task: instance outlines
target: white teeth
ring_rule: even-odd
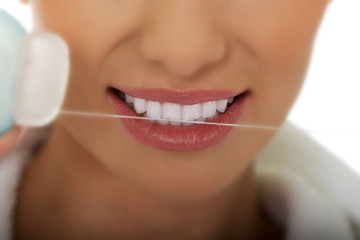
[[[149,101],[148,100],[146,109],[147,115],[151,118],[160,119],[161,117],[162,110],[161,105],[159,102]]]
[[[125,93],[126,102],[132,108],[132,104],[137,114],[144,114],[143,116],[155,119],[149,121],[160,125],[187,126],[194,125],[194,123],[190,123],[182,122],[180,121],[193,121],[204,122],[209,121],[217,116],[221,113],[225,112],[228,104],[233,102],[234,98],[224,99],[216,101],[210,101],[196,104],[192,105],[182,105],[174,103],[170,103],[166,102],[161,104],[160,102],[152,101],[148,101],[144,99],[133,97]]]
[[[146,100],[138,98],[134,98],[134,102],[133,100],[134,106],[136,113],[141,114],[146,112],[147,104]]]
[[[202,122],[206,122],[206,118],[200,117],[202,118],[200,118],[195,121]]]
[[[228,100],[226,99],[222,100],[219,100],[216,102],[217,110],[218,111],[222,113],[224,113],[227,107],[227,104]]]
[[[151,118],[146,112],[144,115],[144,117]],[[156,120],[149,119],[151,120],[148,120],[152,123],[156,123]]]
[[[201,104],[196,104],[194,105],[184,105],[182,108],[182,120],[192,121],[198,119],[202,116],[202,111]]]
[[[206,102],[202,103],[202,117],[204,118],[208,118],[214,116],[216,113],[216,101],[208,101],[210,102]]]
[[[183,123],[179,120],[180,121],[170,121],[170,125],[175,126],[181,126],[182,124]]]
[[[163,120],[157,120],[156,123],[160,125],[169,125],[169,121],[165,119],[161,119]]]
[[[179,126],[181,125],[181,121],[180,123],[182,113],[181,112],[181,106],[180,104],[170,103],[163,103],[162,110],[162,118],[172,120],[177,120],[180,122],[175,121],[171,121],[170,124],[175,126]]]
[[[189,126],[194,125],[194,123],[184,122],[182,122],[182,125],[185,126]]]
[[[198,119],[202,116],[202,109],[201,104],[197,104],[193,105],[183,105],[182,108],[182,120],[189,121],[194,121]],[[182,122],[184,126],[189,126],[195,124],[193,123]]]
[[[215,115],[211,117],[206,119],[206,121],[209,121],[213,119],[219,115],[220,115],[219,112],[215,112],[217,113]]]
[[[127,94],[125,94],[126,102],[129,103],[133,103],[134,99],[133,97]]]

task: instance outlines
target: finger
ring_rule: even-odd
[[[9,152],[16,147],[16,146],[21,140],[27,130],[25,128],[17,126],[13,126],[12,129],[7,132],[0,137],[0,158],[5,155]]]

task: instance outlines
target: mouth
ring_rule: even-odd
[[[232,128],[228,126],[210,125],[195,122],[236,123],[242,114],[245,107],[246,100],[250,94],[249,90],[239,92],[235,91],[221,90],[205,90],[181,91],[162,89],[118,89],[113,87],[109,87],[108,92],[111,102],[117,114],[136,117],[137,116],[150,118],[150,120],[142,119],[121,119],[124,126],[135,138],[148,145],[165,150],[181,152],[199,150],[210,146],[218,142],[226,136]]]

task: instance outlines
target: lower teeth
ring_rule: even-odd
[[[220,114],[218,111],[213,117],[207,118],[202,118],[195,120],[188,120],[190,121],[184,120],[178,120],[160,119],[154,119],[149,117],[146,113],[138,115],[141,117],[147,118],[147,120],[154,124],[163,125],[182,126],[190,126],[196,124],[195,122],[200,122],[198,123],[204,122],[208,122],[212,120],[216,117],[220,115]],[[128,106],[134,110],[134,108],[129,104],[127,104]],[[151,119],[148,119],[149,118]]]

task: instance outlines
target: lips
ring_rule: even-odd
[[[208,90],[180,91],[161,89],[121,89],[109,88],[108,94],[112,105],[118,115],[133,116],[143,116],[143,114],[138,114],[132,105],[127,102],[128,97],[141,99],[146,102],[152,103],[156,102],[165,106],[171,104],[179,106],[181,110],[182,108],[200,105],[206,106],[215,101],[221,102],[225,99],[235,99],[232,103],[228,105],[226,111],[219,114],[219,112],[211,118],[201,118],[200,120],[209,122],[235,124],[241,116],[244,110],[249,93],[249,91],[241,91],[241,92],[222,90]],[[184,124],[161,125],[160,122],[138,119],[128,119],[122,118],[120,120],[130,134],[145,144],[164,150],[182,152],[200,150],[210,146],[220,141],[231,131],[232,127],[228,126],[201,124],[197,124],[189,126]],[[167,114],[164,109],[163,114]],[[127,98],[124,97],[126,92]]]

